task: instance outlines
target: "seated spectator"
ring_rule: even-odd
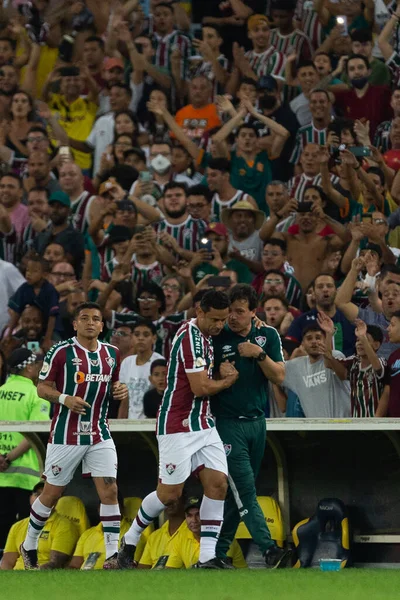
[[[79,535],[78,529],[73,523],[66,518],[59,515],[55,507],[47,521],[39,539],[38,552],[38,561],[40,570],[45,570],[62,569],[67,566],[73,554],[76,542],[78,541]],[[20,547],[25,538],[29,522],[29,517],[19,521],[12,526],[9,532],[0,566],[0,570],[24,570],[23,562],[20,552]],[[30,498],[31,505],[39,497],[43,490],[44,482],[40,482],[34,486]]]
[[[148,539],[143,553],[138,566],[139,569],[149,569],[153,568],[158,569],[164,568],[169,556],[171,545],[180,530],[181,525],[185,520],[182,499],[166,507],[164,513],[167,518],[161,527],[152,533]]]
[[[18,323],[19,317],[27,305],[36,305],[42,312],[44,318],[46,334],[42,343],[44,348],[48,350],[52,344],[52,338],[54,330],[60,329],[56,325],[56,321],[59,314],[59,296],[53,285],[46,278],[49,272],[49,265],[43,258],[33,256],[28,260],[26,274],[26,283],[23,284],[10,299],[9,304],[11,311],[11,318],[8,325],[9,337]]]
[[[143,399],[144,414],[146,418],[156,418],[166,386],[167,362],[163,359],[158,359],[151,362],[149,380],[153,388],[145,392]]]
[[[334,332],[334,325],[330,318],[319,313],[317,322],[306,326],[303,330],[301,343],[306,355],[294,358],[286,363],[286,374],[282,385],[298,395],[303,412],[306,417],[321,418],[342,418],[351,416],[350,391],[350,385],[339,378],[334,371],[329,368],[331,355],[335,358],[345,358],[342,353],[331,349],[332,336]]]
[[[333,369],[340,379],[350,381],[351,403],[351,417],[374,417],[381,396],[384,388],[384,380],[386,364],[386,360],[377,356],[377,352],[383,340],[383,334],[379,327],[372,325],[367,326],[358,318],[355,322],[356,326],[356,356],[343,360],[338,360],[332,357],[329,363],[329,368]]]
[[[143,397],[145,393],[151,385],[149,379],[151,365],[153,361],[163,359],[163,356],[153,351],[157,336],[157,332],[156,328],[151,321],[139,321],[133,328],[133,340],[137,354],[125,358],[121,365],[120,378],[120,382],[127,385],[129,393],[129,400],[121,403],[120,409],[118,413],[118,418],[141,419],[145,418],[143,402]]]
[[[175,538],[171,543],[169,550],[169,555],[166,564],[166,568],[173,568],[177,569],[182,568],[189,569],[198,562],[200,554],[200,532],[201,528],[200,511],[201,498],[190,497],[185,504],[185,519],[186,523],[181,526]],[[228,558],[232,559],[232,563],[235,568],[246,568],[247,566],[237,540],[234,540],[227,553]]]
[[[354,327],[348,319],[346,313],[337,307],[336,299],[339,294],[336,290],[334,278],[330,275],[324,274],[319,274],[312,283],[316,307],[296,318],[291,325],[286,335],[287,338],[297,342],[301,342],[302,332],[305,326],[311,321],[317,321],[319,313],[323,313],[331,318],[335,326],[335,330],[333,338],[333,348],[338,351],[342,352],[346,356],[354,355],[355,339]]]
[[[100,523],[86,530],[78,539],[69,567],[70,569],[93,570],[97,570],[102,569],[106,557],[103,528],[101,521]],[[152,528],[150,527],[144,531],[136,548],[135,557],[135,561],[139,561],[142,555],[147,540],[152,532]],[[121,516],[120,541],[131,525],[131,520],[125,516],[122,499],[119,498],[119,505]]]

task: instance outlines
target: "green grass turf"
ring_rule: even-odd
[[[233,572],[163,571],[151,572],[147,571],[79,572],[64,571],[44,572],[0,572],[0,598],[6,600],[123,600],[150,600],[154,599],[171,600],[346,600],[400,600],[400,570],[382,570],[348,569],[337,573],[324,573],[317,570],[283,570],[277,571],[255,570],[240,570]]]

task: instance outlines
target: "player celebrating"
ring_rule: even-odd
[[[128,391],[125,385],[119,383],[119,352],[116,347],[97,341],[103,327],[102,314],[97,303],[86,302],[77,307],[73,324],[76,336],[52,347],[45,357],[39,378],[38,393],[40,397],[56,404],[47,448],[44,474],[46,481],[43,491],[31,507],[28,531],[20,551],[26,569],[38,569],[37,550],[39,537],[54,506],[71,480],[78,465],[82,462],[82,471],[92,476],[101,502],[100,516],[103,526],[106,550],[105,570],[118,568],[117,555],[121,516],[118,503],[116,479],[117,469],[117,454],[109,431],[107,419],[108,401],[111,381],[113,395],[116,400],[128,400]]]
[[[172,345],[167,374],[167,384],[157,421],[157,433],[159,448],[159,484],[156,490],[145,498],[131,527],[122,540],[118,557],[120,567],[132,568],[135,548],[143,531],[166,507],[180,498],[185,481],[193,471],[198,471],[204,490],[204,494],[200,510],[201,528],[200,559],[195,567],[213,569],[232,568],[215,557],[215,549],[223,519],[224,500],[227,489],[227,466],[225,453],[210,412],[209,397],[230,386],[236,381],[238,374],[233,365],[224,374],[223,379],[212,380],[213,349],[210,337],[219,335],[229,314],[229,298],[224,292],[210,290],[203,297],[197,311],[197,318],[186,322],[177,332]]]

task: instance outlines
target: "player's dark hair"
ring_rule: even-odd
[[[84,302],[77,306],[74,312],[73,316],[74,320],[78,318],[79,314],[84,310],[91,310],[89,309],[97,310],[102,314],[101,308],[100,307],[98,303],[94,302]]]
[[[165,297],[164,293],[161,287],[155,283],[151,282],[148,282],[139,289],[137,293],[137,298],[139,298],[144,291],[150,294],[155,295],[157,299],[161,305],[159,311],[160,313],[164,313],[166,308],[166,304]]]
[[[208,161],[208,167],[215,170],[220,171],[223,173],[230,173],[231,169],[231,161],[226,158],[220,157],[218,158],[213,158]]]
[[[253,131],[255,134],[257,138],[258,136],[258,131],[257,126],[250,123],[244,123],[238,128],[236,133],[236,137],[238,137],[240,133],[243,129],[249,129]]]
[[[270,300],[279,300],[285,307],[287,310],[289,307],[289,303],[285,297],[282,297],[274,295],[268,295],[263,298],[263,302],[262,303],[264,308],[266,302]]]
[[[316,71],[317,71],[317,69],[313,61],[311,60],[302,60],[304,61],[300,61],[296,69],[296,73],[297,75],[300,69],[309,67]]]
[[[281,238],[275,238],[273,237],[266,241],[264,245],[264,249],[267,245],[277,246],[281,249],[284,254],[286,254],[287,249],[287,245],[285,241],[280,239]]]
[[[93,36],[90,36],[85,39],[85,43],[92,42],[96,42],[104,52],[105,46],[104,40],[100,37],[95,35],[91,35]]]
[[[247,300],[249,310],[252,311],[256,309],[258,305],[258,296],[254,288],[247,284],[237,284],[229,291],[229,300],[230,304],[238,300]]]
[[[33,255],[28,258],[27,262],[34,262],[40,264],[43,272],[46,273],[50,273],[51,270],[49,261],[43,258],[42,256],[38,255]]]
[[[230,303],[229,298],[226,292],[218,291],[211,289],[206,292],[200,302],[200,307],[202,311],[206,313],[213,309],[219,310],[223,310],[229,307]]]
[[[313,289],[315,289],[316,281],[321,277],[329,277],[334,281],[335,281],[333,275],[329,273],[319,273],[314,279],[311,284],[310,284]]]
[[[194,293],[193,300],[193,307],[196,303],[201,302],[201,301],[205,294],[209,291],[207,288],[204,288],[197,291],[195,295]]]
[[[347,75],[348,73],[349,62],[354,59],[359,59],[363,61],[368,69],[370,68],[370,64],[368,59],[363,55],[359,54],[351,54],[348,58],[346,62],[346,71]]]
[[[315,322],[305,326],[302,331],[302,340],[306,334],[310,332],[319,332],[323,334],[326,338],[326,334],[321,328],[316,321]]]
[[[167,361],[164,359],[157,359],[151,363],[150,370],[150,374],[152,375],[155,368],[160,367],[166,367],[167,365]]]
[[[380,327],[376,325],[367,325],[367,334],[371,335],[372,339],[380,344],[382,344],[384,338],[383,333]]]
[[[206,186],[201,184],[197,184],[199,185],[192,186],[188,188],[187,192],[187,196],[203,196],[209,204],[210,204],[212,200],[213,194],[210,189]]]
[[[133,333],[138,327],[146,327],[151,331],[152,335],[156,335],[157,331],[156,327],[151,320],[147,319],[140,319],[133,325],[132,330]]]

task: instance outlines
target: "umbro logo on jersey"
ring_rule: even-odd
[[[76,357],[77,358],[73,358],[71,362],[72,362],[73,365],[77,366],[82,364],[82,360],[80,358]]]
[[[266,341],[267,341],[265,336],[257,336],[255,339],[255,340],[259,346],[263,347],[266,343]]]
[[[169,475],[172,475],[173,473],[176,469],[176,465],[175,465],[171,463],[166,465],[166,470]]]
[[[62,470],[62,468],[57,465],[52,465],[51,469],[54,476],[55,476],[59,475]]]
[[[90,360],[90,364],[94,367],[98,367],[99,365],[99,359],[88,359]]]
[[[79,371],[74,374],[74,382],[78,384],[81,384],[85,382],[100,382],[98,383],[104,382],[108,383],[111,379],[112,375],[100,374],[86,374],[80,371]]]
[[[115,363],[115,359],[111,357],[107,357],[106,360],[106,362],[110,368],[114,368],[113,367]]]
[[[222,347],[222,350],[224,353],[229,352],[232,350],[232,346],[230,345],[226,345]]]

